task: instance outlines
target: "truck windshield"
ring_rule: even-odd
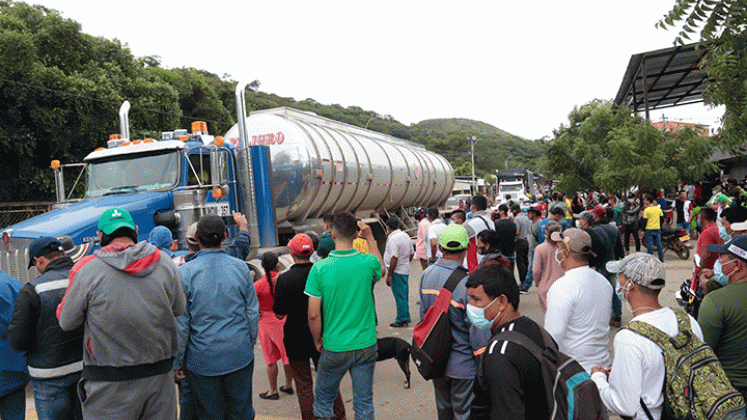
[[[98,197],[109,194],[170,189],[177,184],[179,172],[179,152],[171,150],[149,154],[137,155],[130,154],[111,157],[90,162],[87,167],[87,177],[86,198]]]
[[[519,184],[520,185],[500,185],[500,192],[517,192],[522,190],[523,186]]]

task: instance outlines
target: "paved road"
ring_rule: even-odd
[[[431,419],[436,418],[435,404],[432,384],[422,379],[411,362],[412,382],[410,389],[403,389],[404,376],[395,360],[389,360],[377,363],[375,370],[374,387],[374,399],[376,416],[381,419],[397,419],[406,413],[408,420]],[[255,346],[255,365],[253,385],[254,397],[253,402],[259,419],[299,419],[300,413],[296,397],[282,394],[280,400],[270,401],[259,399],[258,394],[268,389],[268,381],[263,357],[260,347]],[[396,313],[394,300],[390,290],[383,281],[375,286],[376,305],[379,319],[378,337],[393,336],[402,338],[409,342],[412,338],[412,325],[408,328],[391,328],[388,324],[394,320]],[[690,275],[691,262],[681,260],[670,251],[665,254],[665,263],[667,270],[667,285],[661,295],[663,304],[674,307],[676,303],[673,294],[679,287],[682,281]],[[519,311],[542,325],[543,319],[537,296],[536,288],[532,288],[529,294],[521,296]],[[414,322],[419,319],[418,285],[421,272],[419,262],[415,261],[411,264],[410,287],[410,310]],[[341,390],[349,418],[353,418],[351,379],[346,375],[341,385]],[[36,419],[33,407],[33,400],[29,389],[27,401],[27,419]],[[629,306],[623,303],[623,324],[633,318]],[[279,383],[284,383],[281,369]],[[611,328],[610,337],[612,338],[616,330]]]

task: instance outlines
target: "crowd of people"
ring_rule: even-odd
[[[138,242],[138,228],[124,209],[107,209],[98,220],[98,235],[102,248],[74,264],[55,237],[40,237],[29,247],[29,262],[41,275],[25,285],[0,272],[0,296],[5,336],[0,330],[0,419],[25,418],[25,387],[31,378],[38,419],[176,418],[187,419],[252,419],[254,346],[259,340],[270,386],[257,396],[277,401],[281,394],[296,395],[302,419],[345,419],[347,415],[339,389],[342,378],[348,373],[352,380],[354,418],[374,419],[373,387],[378,325],[373,289],[381,278],[391,290],[397,310],[390,328],[407,328],[411,322],[409,289],[412,260],[417,259],[423,270],[418,282],[419,315],[422,320],[453,273],[465,273],[452,293],[448,310],[452,340],[445,376],[432,380],[438,419],[482,419],[549,418],[553,401],[546,396],[542,362],[527,347],[502,337],[505,331],[518,332],[538,347],[550,346],[577,361],[584,374],[577,379],[595,384],[601,410],[636,419],[659,419],[665,411],[667,352],[650,331],[675,339],[683,334],[710,346],[724,375],[716,379],[739,397],[730,397],[730,418],[744,418],[747,387],[747,221],[746,192],[737,185],[705,202],[696,196],[696,188],[684,187],[671,206],[660,193],[619,197],[601,192],[580,194],[569,199],[559,192],[490,208],[486,196],[473,195],[467,209],[453,211],[446,220],[437,207],[416,210],[415,246],[401,219],[391,215],[386,222],[386,243],[378,244],[370,227],[349,213],[323,216],[323,234],[296,234],[287,245],[294,264],[282,270],[276,253],[268,252],[260,256],[264,275],[255,280],[245,261],[250,249],[246,217],[234,212],[238,235],[226,248],[226,226],[220,217],[206,214],[185,234],[189,254],[172,253],[173,238],[168,228],[156,227],[146,241]],[[659,295],[666,283],[660,232],[670,222],[698,236],[697,251],[703,262],[699,274],[704,296],[697,318],[660,304]],[[520,298],[535,285],[544,319],[542,325],[519,312]],[[629,303],[634,319],[622,326],[622,301]],[[608,350],[610,328],[620,328],[613,341],[614,359]],[[641,232],[649,253],[640,253]],[[286,382],[279,387],[280,361]],[[634,238],[636,252],[630,252],[630,235]]]

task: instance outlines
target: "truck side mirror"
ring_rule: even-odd
[[[210,151],[211,184],[225,184],[228,180],[228,165],[227,152],[216,149]]]

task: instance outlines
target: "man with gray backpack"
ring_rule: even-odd
[[[665,270],[663,264],[653,255],[634,252],[620,261],[609,262],[606,267],[609,272],[619,274],[616,290],[621,300],[628,300],[635,317],[616,334],[614,341],[614,359],[611,367],[596,366],[592,370],[592,380],[596,383],[602,400],[607,408],[625,418],[640,419],[745,419],[744,399],[731,385],[713,352],[702,340],[703,334],[697,322],[680,309],[673,310],[659,304],[658,296],[665,284]]]

